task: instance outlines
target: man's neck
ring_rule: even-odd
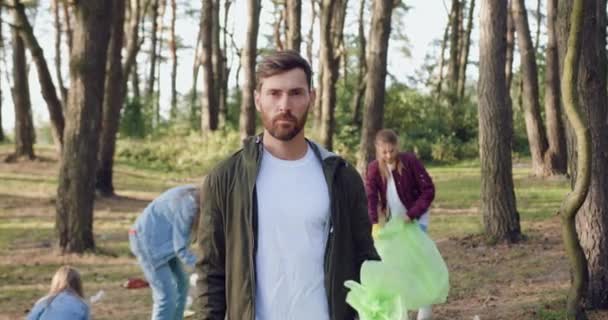
[[[308,147],[303,130],[295,137],[289,141],[283,141],[275,138],[266,131],[264,131],[263,140],[264,146],[267,151],[271,153],[274,157],[285,160],[297,160],[305,156]]]

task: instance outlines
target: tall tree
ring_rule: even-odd
[[[222,45],[220,49],[221,69],[221,76],[219,90],[219,126],[225,127],[229,112],[227,100],[229,92],[228,87],[228,80],[230,75],[231,67],[228,63],[227,55],[229,51],[228,42],[229,33],[227,28],[230,9],[234,0],[224,0],[224,14],[222,22]],[[238,73],[237,78],[238,80]]]
[[[507,99],[505,70],[506,58],[506,43],[507,3],[502,1],[482,1],[481,5],[480,34],[479,48],[480,52],[478,91],[479,133],[481,176],[481,206],[486,236],[496,241],[517,242],[521,236],[519,215],[516,209],[516,203],[513,184],[511,154],[512,120],[512,111]]]
[[[170,0],[171,15],[170,20],[170,28],[168,44],[171,60],[171,87],[170,110],[170,115],[171,119],[175,118],[177,114],[177,90],[176,86],[177,80],[177,67],[178,63],[177,54],[177,45],[175,29],[176,22],[177,12],[176,0]]]
[[[301,41],[301,20],[302,0],[286,0],[286,12],[287,17],[286,21],[287,31],[286,44],[286,48],[298,52],[300,51]]]
[[[56,228],[62,252],[71,252],[80,253],[96,248],[93,233],[93,214],[95,179],[93,179],[96,171],[99,140],[100,122],[106,70],[106,62],[111,26],[111,12],[112,2],[103,0],[88,0],[73,2],[74,30],[74,41],[70,56],[70,85],[66,120],[65,141],[59,173],[56,206]]]
[[[311,17],[311,21],[307,35],[307,38],[306,43],[307,41],[306,50],[306,56],[308,61],[312,66],[313,60],[312,62],[313,56],[313,44],[314,28],[317,16],[317,12],[316,5],[317,0],[312,0],[314,1],[310,1],[311,11],[312,12]]]
[[[367,54],[367,63],[368,71],[366,81],[366,89],[364,101],[365,114],[363,119],[363,123],[360,147],[357,157],[357,169],[362,173],[366,172],[367,165],[375,155],[374,148],[374,141],[375,135],[382,127],[383,121],[385,94],[385,83],[387,71],[387,57],[391,27],[391,19],[394,3],[392,0],[378,0],[373,2],[373,9],[371,26],[369,40],[369,48]]]
[[[474,12],[475,6],[475,0],[471,0],[469,4],[468,12],[467,25],[464,35],[462,44],[462,48],[460,58],[460,65],[458,85],[458,96],[462,99],[463,95],[464,96],[466,84],[466,72],[468,64],[470,45],[470,40],[473,27]]]
[[[509,0],[508,7],[507,20],[506,43],[506,64],[505,66],[506,78],[507,94],[509,105],[512,105],[511,100],[511,95],[510,95],[512,83],[513,73],[513,60],[515,49],[515,24],[513,20],[513,2],[516,0]]]
[[[159,17],[160,5],[160,0],[152,0],[151,14],[152,26],[150,30],[150,47],[149,70],[147,81],[146,90],[145,94],[147,99],[151,99],[154,93],[156,76],[156,70],[158,55],[158,40],[159,24],[162,20],[162,17]]]
[[[6,138],[5,137],[4,130],[2,122],[2,103],[3,99],[2,92],[2,84],[0,81],[0,142],[4,142]],[[3,32],[2,23],[0,23],[0,61],[3,61],[5,52],[4,43],[4,37]],[[2,16],[2,6],[0,6],[0,19]],[[2,70],[0,65],[0,75],[2,74]]]
[[[545,165],[544,160],[544,155],[548,148],[546,135],[541,115],[539,95],[538,76],[538,70],[536,60],[536,52],[532,40],[524,0],[513,0],[514,18],[517,34],[521,63],[521,68],[523,84],[523,94],[522,92],[524,116],[528,140],[532,161],[532,170],[535,175],[540,176],[549,175],[548,169]]]
[[[64,108],[67,98],[67,90],[65,86],[63,81],[62,66],[62,59],[61,61],[62,53],[61,45],[62,41],[62,27],[63,25],[60,16],[60,4],[59,0],[54,0],[52,4],[53,10],[54,19],[55,35],[55,71],[59,89],[61,94],[62,104]]]
[[[547,42],[545,52],[545,92],[544,101],[548,148],[545,154],[545,163],[552,172],[556,174],[566,174],[567,170],[567,155],[565,134],[564,127],[562,120],[562,112],[560,94],[559,73],[559,61],[558,57],[555,25],[558,0],[547,0]]]
[[[207,132],[216,130],[218,126],[217,119],[218,109],[216,91],[216,77],[214,73],[213,58],[213,39],[214,7],[217,3],[216,1],[203,0],[201,15],[201,39],[200,62],[203,72],[203,85],[201,101],[201,128],[203,132]]]
[[[444,34],[442,40],[440,53],[438,70],[439,72],[439,78],[437,83],[436,92],[436,96],[438,100],[441,96],[443,88],[444,75],[445,57],[445,50],[447,46],[449,38],[450,27],[451,23],[451,12],[448,16],[448,21],[444,29]]]
[[[578,69],[579,64],[585,65],[585,58],[581,56],[584,28],[583,16],[585,9],[594,9],[591,1],[585,1],[592,4],[591,8],[584,5],[584,0],[575,0],[572,7],[571,22],[566,52],[563,64],[563,72],[561,82],[562,94],[565,113],[576,135],[577,159],[577,174],[574,180],[573,191],[566,196],[560,208],[562,224],[562,234],[565,247],[572,269],[572,280],[568,295],[566,315],[568,320],[578,320],[587,319],[582,303],[588,282],[587,263],[582,247],[583,239],[579,242],[576,229],[577,214],[589,191],[592,167],[591,158],[592,154],[591,137],[587,124],[582,114],[578,90],[578,78],[581,73]],[[594,46],[598,40],[586,38],[591,41],[587,45]],[[605,85],[607,79],[597,79]],[[603,14],[605,18],[606,8],[604,3]],[[604,72],[602,76],[606,77],[604,56]],[[583,94],[583,106],[587,102]],[[607,93],[603,92],[604,99]],[[591,34],[596,35],[592,30]]]
[[[367,71],[366,58],[366,43],[364,22],[365,4],[366,0],[360,0],[358,18],[358,32],[357,39],[358,43],[357,50],[358,67],[359,67],[351,109],[353,110],[353,118],[352,122],[355,126],[360,127],[362,123],[362,112],[363,98],[365,91],[365,79]]]
[[[242,49],[241,58],[241,64],[243,69],[244,77],[242,88],[242,97],[240,117],[240,135],[242,139],[255,134],[255,105],[254,101],[255,79],[255,64],[257,53],[257,39],[259,28],[259,23],[261,7],[261,0],[247,0],[248,20],[245,44]]]
[[[114,0],[112,3],[112,20],[110,41],[108,46],[108,50],[105,85],[102,114],[101,130],[96,178],[96,190],[103,196],[114,196],[113,175],[113,166],[116,140],[116,136],[119,126],[120,114],[124,101],[126,87],[123,77],[122,53],[124,34],[125,10],[125,0]]]
[[[64,117],[61,103],[59,99],[42,49],[34,35],[33,30],[27,18],[23,4],[18,0],[11,0],[14,21],[13,22],[25,44],[29,50],[36,67],[43,98],[47,105],[52,126],[52,134],[57,148],[60,149],[63,141],[64,121]]]
[[[450,51],[448,87],[449,87],[448,97],[448,101],[451,107],[455,107],[457,100],[457,94],[459,75],[460,67],[459,69],[460,55],[460,35],[461,7],[460,0],[452,0],[452,6],[450,16]]]
[[[13,72],[13,83],[12,94],[15,112],[15,153],[9,157],[9,160],[24,157],[31,159],[35,158],[34,150],[35,134],[31,106],[25,46],[22,38],[18,30],[18,26],[13,26],[12,31]],[[17,15],[16,10],[13,10],[13,18]]]
[[[579,176],[583,178],[589,173],[582,170],[585,165],[592,174],[589,178],[589,191],[576,217],[576,223],[582,248],[588,261],[589,282],[587,291],[584,295],[585,306],[591,309],[608,309],[608,248],[608,99],[606,90],[607,82],[606,34],[606,0],[601,0],[583,1],[583,13],[578,13],[577,3],[575,0],[572,15],[572,25],[569,36],[578,31],[573,29],[578,26],[581,38],[580,58],[574,72],[578,71],[577,85],[580,95],[582,126],[589,138],[592,155],[589,160],[580,158],[586,153],[587,146],[583,146],[577,125],[570,121],[576,134],[575,146],[571,150],[576,152],[571,157],[577,157],[577,170],[571,175],[576,178],[573,193],[576,192]],[[582,28],[574,19],[582,19]],[[569,61],[565,60],[564,75]],[[567,100],[563,93],[565,106]],[[569,41],[568,50],[572,49]]]
[[[225,70],[223,54],[221,44],[221,29],[222,29],[220,21],[220,0],[213,0],[212,37],[212,60],[214,83],[214,95],[217,106],[215,107],[216,111],[212,114],[217,118],[210,121],[216,123],[216,127],[220,127],[220,123],[223,125],[225,119],[220,119],[220,114],[226,111],[226,94],[224,91],[224,76]]]
[[[323,71],[322,84],[323,92],[321,104],[322,119],[321,124],[321,143],[330,150],[333,148],[333,137],[335,129],[335,110],[337,98],[336,88],[336,84],[339,74],[339,70],[343,37],[343,33],[344,21],[347,3],[347,0],[323,0],[320,19],[321,25],[320,54],[324,62],[323,67]]]

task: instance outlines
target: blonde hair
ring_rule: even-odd
[[[56,296],[63,291],[67,291],[84,299],[83,288],[81,278],[79,272],[75,269],[69,266],[61,266],[56,272],[53,277],[51,283],[49,294],[50,297],[49,302]]]
[[[384,143],[392,145],[398,148],[398,135],[393,130],[389,129],[381,129],[376,133],[375,140],[375,145],[380,143]],[[377,153],[376,157],[379,165],[379,170],[383,181],[387,180],[389,174],[391,173],[386,162]],[[397,156],[396,163],[396,167],[399,174],[403,174],[402,173],[404,166]]]

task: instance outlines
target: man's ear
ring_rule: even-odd
[[[254,103],[257,111],[260,112],[261,112],[260,103],[259,104],[260,94],[258,91],[258,90],[254,90]]]

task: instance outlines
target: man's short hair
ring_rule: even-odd
[[[299,68],[303,70],[306,76],[308,86],[309,90],[312,86],[312,71],[310,65],[298,52],[291,50],[286,50],[284,51],[276,51],[263,57],[261,62],[257,64],[256,77],[256,90],[260,90],[262,85],[263,79],[288,71]]]

